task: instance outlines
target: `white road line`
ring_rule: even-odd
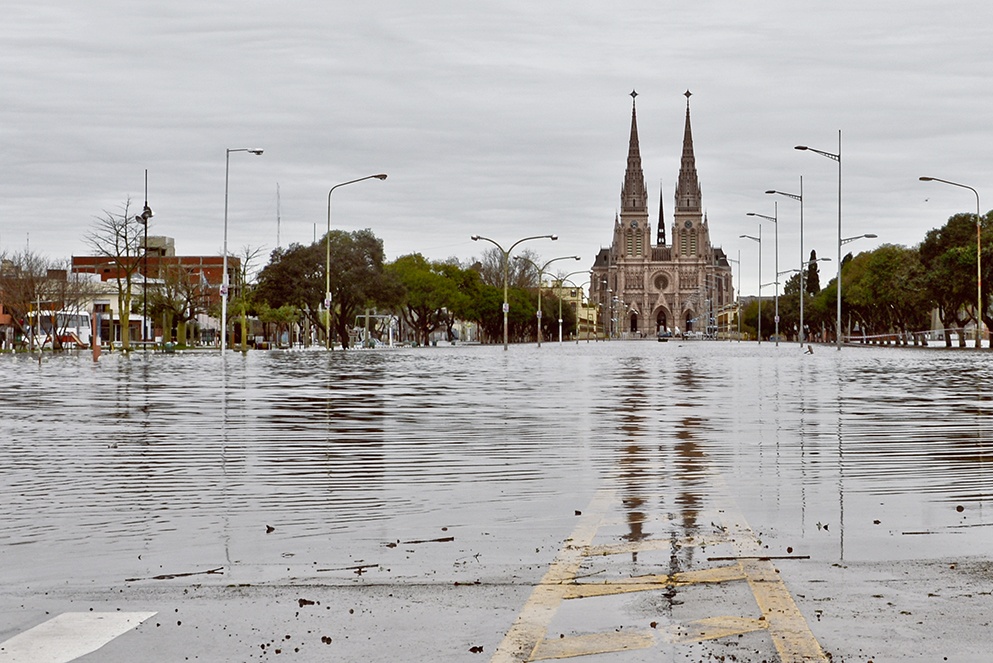
[[[157,613],[153,612],[68,612],[57,616],[0,644],[0,663],[67,663],[95,651]]]

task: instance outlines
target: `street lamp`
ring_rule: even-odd
[[[846,244],[865,238],[875,238],[878,236],[872,233],[864,234],[846,238],[842,238],[839,243],[839,246]],[[838,285],[840,290],[840,275]]]
[[[920,177],[920,181],[935,181],[970,190],[975,194],[976,200],[977,262],[977,330],[976,347],[981,348],[981,330],[983,306],[982,302],[981,267],[981,223],[980,200],[978,191],[972,187],[962,184],[942,179],[930,177]]]
[[[516,246],[526,241],[546,238],[554,241],[558,239],[557,235],[552,235],[530,236],[518,240],[511,245],[509,249],[505,249],[498,243],[494,240],[480,235],[474,235],[469,238],[475,241],[484,240],[494,245],[501,253],[503,258],[504,274],[503,328],[504,350],[507,351],[508,347],[508,315],[509,311],[508,292],[509,266],[510,254]]]
[[[800,259],[801,270],[805,260],[803,241],[803,178],[801,174],[799,179],[800,187],[800,194],[793,194],[775,190],[767,190],[765,194],[781,195],[796,200],[800,203],[799,229]],[[800,283],[799,326],[799,332],[798,337],[801,350],[804,343],[804,301],[805,297],[804,276],[801,271]]]
[[[779,340],[779,312],[778,305],[779,287],[778,276],[779,272],[778,267],[778,202],[774,204],[774,216],[770,216],[754,213],[747,213],[748,216],[753,216],[766,219],[772,221],[775,227],[775,270],[777,275],[775,283],[775,305],[774,309],[775,337],[775,344],[778,348]]]
[[[738,277],[737,282],[738,286],[736,290],[737,300],[736,310],[737,324],[737,339],[740,344],[741,337],[741,317],[740,294],[741,287],[740,276],[741,263],[740,254],[740,248],[738,251],[738,258],[734,259],[728,258],[728,261],[736,264],[738,269]],[[730,334],[730,328],[729,330],[729,336]]]
[[[548,266],[557,261],[573,259],[581,261],[581,257],[577,255],[560,257],[550,260],[540,267],[528,258],[521,256],[515,256],[513,260],[520,260],[526,262],[536,269],[538,273],[538,304],[536,318],[537,316],[537,347],[541,347],[542,333],[541,327],[542,313],[542,300],[541,293],[542,279]],[[561,312],[559,316],[560,336],[561,343]]]
[[[588,272],[584,270],[580,270],[567,274],[559,279],[559,313],[558,317],[559,331],[559,344],[561,345],[563,341],[563,329],[562,306],[562,284],[572,276],[578,274],[587,274]],[[576,318],[577,322],[577,344],[578,342],[578,305]],[[581,301],[582,295],[581,288],[580,287],[579,297]]]
[[[836,336],[837,348],[840,352],[842,345],[841,314],[842,288],[841,278],[842,258],[841,248],[842,244],[842,163],[841,155],[842,133],[839,128],[838,135],[838,150],[836,154],[819,150],[802,145],[796,146],[795,149],[803,151],[811,151],[828,158],[837,161],[838,165],[838,259],[837,275]]]
[[[846,244],[860,239],[867,238],[877,238],[878,235],[870,233],[865,234],[847,238],[843,238],[841,241],[841,244]]]
[[[148,224],[154,214],[148,204],[147,196],[148,186],[147,168],[145,171],[145,200],[142,213],[134,218],[144,226],[143,255],[143,308],[142,335],[143,349],[147,352],[147,346],[143,343],[146,339],[147,311],[147,280],[148,264],[147,260],[148,248],[147,244],[148,238]]]
[[[331,347],[330,341],[331,333],[330,309],[331,305],[330,276],[330,234],[331,226],[330,222],[331,214],[331,195],[336,188],[362,181],[370,179],[386,180],[388,174],[380,173],[340,183],[332,186],[328,193],[327,216],[326,253],[326,294],[324,303],[325,309],[326,333],[326,350],[330,351]]]
[[[224,217],[222,284],[220,291],[222,303],[221,330],[221,355],[225,355],[227,328],[227,298],[229,289],[227,259],[228,255],[227,246],[228,211],[229,171],[230,154],[234,152],[245,152],[256,155],[263,155],[263,149],[247,148],[226,148],[225,190]]]
[[[762,314],[761,305],[762,304],[761,291],[762,286],[761,281],[761,223],[759,223],[759,232],[758,237],[747,235],[740,235],[739,238],[744,238],[749,239],[758,243],[758,314],[758,322],[757,326],[758,344],[761,345],[761,318]]]

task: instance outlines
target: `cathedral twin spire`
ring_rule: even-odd
[[[647,214],[647,194],[641,160],[635,101],[638,92],[632,90],[632,117],[627,164],[621,196],[621,213],[634,213]],[[699,212],[701,208],[701,192],[696,169],[690,118],[689,98],[691,94],[688,90],[685,94],[687,100],[681,164],[675,195],[676,212]],[[662,208],[660,203],[658,229],[658,237],[660,245],[665,243],[664,221],[662,217]]]
[[[647,213],[647,194],[641,162],[635,102],[637,92],[632,90],[632,115],[627,166],[621,196],[621,207],[622,213]]]
[[[676,212],[699,212],[701,208],[701,192],[696,170],[690,118],[689,98],[692,94],[688,89],[685,93],[687,100],[681,166],[675,195],[676,207]]]

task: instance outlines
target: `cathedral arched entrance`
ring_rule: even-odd
[[[638,334],[639,330],[638,325],[638,313],[632,312],[629,317],[629,331],[633,334]]]
[[[665,309],[660,309],[656,312],[655,319],[655,331],[656,335],[662,332],[670,330],[667,313]]]
[[[695,331],[694,325],[694,321],[696,317],[692,311],[686,311],[685,316],[684,331],[686,332]]]

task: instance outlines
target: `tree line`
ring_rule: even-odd
[[[504,255],[494,247],[463,263],[456,258],[435,262],[416,252],[387,262],[382,241],[369,229],[351,232],[336,229],[312,243],[276,248],[256,275],[253,266],[262,250],[245,247],[240,262],[241,275],[228,303],[241,348],[247,343],[249,318],[257,319],[273,339],[292,328],[303,329],[305,342],[324,343],[329,332],[335,344],[350,347],[356,320],[369,309],[399,319],[401,338],[426,345],[437,331],[454,341],[458,322],[476,323],[484,342],[502,338]],[[977,324],[989,330],[993,320],[993,211],[981,218],[978,238],[975,214],[954,214],[942,227],[931,230],[915,248],[885,244],[873,250],[845,256],[842,263],[842,336],[847,339],[889,338],[903,344],[925,342],[933,311],[937,312],[948,347],[956,335],[960,346],[965,346],[964,327]],[[95,254],[108,258],[118,269],[117,286],[124,345],[128,347],[128,316],[146,307],[151,318],[164,321],[164,339],[187,343],[186,326],[202,312],[219,318],[219,306],[206,281],[179,268],[159,274],[142,301],[133,295],[141,270],[140,221],[129,213],[130,200],[117,212],[98,217],[87,239]],[[72,273],[69,261],[50,261],[27,251],[1,255],[0,302],[17,325],[26,326],[29,315],[43,301],[53,308],[82,307],[95,296],[94,285]],[[803,297],[805,338],[830,341],[836,333],[837,278],[821,287],[816,252],[811,252],[807,268],[790,276],[779,298],[780,334],[795,338],[799,329],[800,301]],[[511,340],[523,341],[535,338],[539,255],[525,248],[506,268],[509,304],[508,329]],[[761,314],[763,338],[770,338],[775,327],[773,298],[765,296],[760,310],[757,300],[740,311],[742,329],[755,334]],[[546,285],[541,321],[543,336],[556,337],[561,301]],[[577,333],[577,314],[568,303],[561,306],[564,335]],[[977,288],[977,238],[982,248],[980,277],[987,287]],[[381,316],[370,330],[381,339],[388,332]],[[331,310],[325,308],[325,283],[330,287]]]
[[[993,213],[988,211],[980,220],[978,234],[976,214],[954,214],[942,227],[931,230],[915,248],[885,243],[873,250],[844,256],[842,263],[842,334],[844,339],[891,342],[905,345],[926,343],[932,327],[932,312],[937,312],[944,344],[950,348],[955,336],[960,347],[966,346],[965,327],[978,324],[979,329],[990,329],[993,323]],[[795,338],[799,329],[799,303],[803,296],[805,337],[830,341],[837,332],[837,276],[820,289],[815,252],[811,252],[808,269],[790,276],[779,299],[780,332],[784,337]],[[774,306],[771,297],[763,297],[761,310],[763,338],[770,338],[775,329]],[[758,327],[759,305],[753,302],[742,311],[742,327],[754,334]],[[985,284],[979,300],[977,274]],[[977,251],[977,239],[981,250],[981,257]],[[981,275],[976,261],[981,260]]]

